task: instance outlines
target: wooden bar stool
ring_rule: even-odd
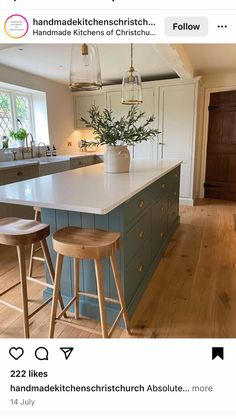
[[[0,244],[12,246],[16,246],[18,258],[20,275],[20,281],[12,285],[2,292],[0,294],[1,297],[17,286],[21,284],[22,309],[5,301],[0,299],[0,303],[1,303],[19,312],[23,313],[24,336],[29,339],[29,320],[52,300],[52,296],[48,299],[37,308],[29,315],[28,305],[27,282],[25,260],[25,246],[39,242],[42,248],[49,272],[52,280],[52,284],[48,284],[35,278],[30,278],[28,279],[46,287],[54,288],[53,284],[55,275],[48,248],[46,238],[50,233],[50,229],[49,225],[43,224],[33,220],[26,220],[12,217],[8,218],[0,219]],[[63,311],[64,307],[61,295],[58,296]]]
[[[31,279],[33,277],[33,273],[34,261],[39,261],[45,263],[46,261],[44,257],[38,256],[37,257],[37,253],[41,250],[42,250],[42,247],[40,246],[36,248],[36,243],[33,243],[31,246],[30,259],[29,264],[29,268],[28,275],[27,279]],[[34,207],[34,220],[40,222],[41,220],[41,208],[39,207]]]
[[[101,335],[105,338],[111,337],[113,332],[121,317],[123,316],[124,324],[129,334],[129,322],[123,294],[121,281],[115,255],[116,250],[120,247],[120,234],[115,232],[109,232],[101,230],[88,229],[84,229],[76,227],[66,227],[54,233],[53,240],[53,247],[57,254],[57,258],[55,274],[55,281],[51,315],[49,337],[53,339],[56,322],[62,322],[67,324],[89,332]],[[74,322],[67,323],[65,320],[61,319],[62,315],[68,310],[70,306],[74,303],[75,319],[79,320],[79,297],[80,295],[98,299],[102,333],[97,331],[80,325]],[[70,257],[74,258],[74,296],[62,311],[57,316],[57,308],[60,291],[60,283],[64,256]],[[94,259],[98,295],[79,291],[79,259]],[[105,297],[104,292],[102,265],[102,258],[109,257],[113,273],[118,296],[118,300],[111,298]],[[106,301],[120,305],[120,311],[109,331],[108,330],[106,310]]]

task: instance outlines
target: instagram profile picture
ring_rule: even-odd
[[[27,33],[28,32],[29,26],[27,19],[23,16],[18,14],[16,14],[9,16],[6,20],[4,26],[5,32],[8,36],[12,38],[17,39],[24,37]]]

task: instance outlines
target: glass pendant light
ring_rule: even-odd
[[[70,78],[70,82],[69,87],[73,92],[86,90],[87,91],[97,90],[102,87],[101,72],[99,54],[97,46],[92,44],[88,44],[78,45],[72,45],[71,59]]]
[[[142,97],[142,83],[140,74],[134,69],[133,62],[133,44],[131,44],[131,64],[129,70],[125,73],[123,77],[122,88],[122,104],[131,105],[139,104],[143,102]]]

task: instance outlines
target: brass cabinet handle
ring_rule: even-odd
[[[24,174],[22,173],[24,172],[20,171],[18,173],[17,171],[17,176],[22,176]]]
[[[178,175],[177,172],[176,174],[175,172],[174,177],[176,177],[177,179]]]
[[[141,273],[144,269],[144,265],[141,263],[138,267],[138,271]]]
[[[144,231],[145,230],[141,229],[138,234],[138,235],[141,240],[144,236]]]
[[[176,196],[177,194],[176,190],[175,192],[174,190],[173,195]]]
[[[161,239],[162,238],[164,237],[164,233],[162,231],[160,234]]]
[[[164,206],[160,206],[162,207],[160,208],[161,212],[164,212],[165,208]]]
[[[140,208],[143,208],[145,203],[143,203],[145,202],[141,199],[138,204],[139,209]]]
[[[165,183],[162,183],[161,186],[162,189],[165,189]]]

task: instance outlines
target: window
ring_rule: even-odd
[[[24,128],[28,132],[35,133],[33,117],[32,98],[31,94],[27,94],[24,92],[10,91],[4,89],[0,89],[0,137],[6,136],[9,137],[9,132],[12,130],[17,130],[20,128]]]
[[[10,102],[10,95],[6,92],[0,91],[0,136],[8,135],[9,132],[12,128],[13,130],[12,119]]]

